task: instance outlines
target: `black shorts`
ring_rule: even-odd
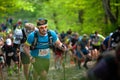
[[[92,45],[93,49],[95,49],[100,50],[100,46],[95,46],[94,44],[93,47]]]
[[[6,63],[9,67],[11,64],[11,60],[13,60],[13,61],[18,63],[19,61],[18,57],[15,55],[15,53],[11,56],[7,55],[10,53],[6,53]]]

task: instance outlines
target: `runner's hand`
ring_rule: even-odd
[[[30,60],[30,62],[33,63],[35,62],[35,57],[34,59],[31,55]]]
[[[62,45],[61,48],[61,50],[65,52],[66,50],[67,52],[67,49],[65,45]]]

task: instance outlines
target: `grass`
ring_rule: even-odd
[[[49,70],[48,78],[51,80],[87,80],[86,75],[87,70],[83,67],[81,65],[81,69],[79,69],[74,65],[76,64],[70,64],[69,58],[68,57],[66,62],[64,62],[65,64],[65,68],[59,69],[61,70],[56,70],[54,67],[54,63],[53,65],[54,61],[53,56],[51,58],[51,65],[49,66],[51,66]]]
[[[64,70],[63,68],[59,70],[56,70],[54,67],[54,59],[52,55],[51,56],[51,62],[48,75],[49,80],[88,80],[86,78],[86,74],[87,70],[83,67],[81,65],[81,69],[79,69],[74,65],[76,64],[70,64],[69,58],[68,56],[66,63],[65,61],[65,66]],[[8,77],[7,75],[7,71],[5,69],[5,75],[4,75],[7,79],[8,80],[25,80],[25,78],[22,70],[20,73],[20,75],[19,75],[15,73],[11,74],[13,75]]]

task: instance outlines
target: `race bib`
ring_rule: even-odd
[[[22,35],[16,35],[15,38],[17,40],[21,40],[22,39]]]
[[[99,42],[92,42],[92,44],[97,44]]]
[[[92,44],[98,44],[99,40],[99,38],[97,37],[95,37],[92,42]]]
[[[39,49],[39,52],[38,56],[44,56],[48,55],[49,51],[49,49]]]
[[[13,54],[15,53],[12,52],[8,53],[9,58],[10,57],[14,55]]]

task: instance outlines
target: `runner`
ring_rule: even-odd
[[[16,70],[18,70],[18,60],[15,53],[13,46],[13,43],[11,38],[7,37],[7,38],[3,47],[3,52],[4,50],[6,57],[5,55],[6,59],[6,63],[8,71],[8,75],[11,76],[13,71],[13,67],[15,66]],[[11,61],[13,60],[15,64],[15,65],[11,65]]]
[[[32,33],[28,35],[27,40],[25,43],[24,47],[25,53],[29,56],[30,60],[34,62],[33,65],[34,71],[33,71],[35,75],[34,78],[34,80],[37,80],[38,76],[40,76],[40,79],[43,80],[47,80],[47,74],[49,69],[50,59],[50,47],[51,43],[50,45],[51,39],[49,42],[48,28],[47,30],[48,25],[47,24],[47,20],[43,18],[39,18],[37,22],[37,25],[38,31],[36,31],[38,39],[37,38],[37,43],[33,50],[30,51],[30,47],[34,41],[35,33],[36,32],[32,32]],[[50,34],[51,32],[52,38],[52,44],[56,44],[57,46],[58,47],[64,51],[66,50],[65,46],[62,44],[58,38],[57,34],[52,30],[49,30]]]
[[[79,69],[81,69],[81,63],[84,58],[85,60],[85,56],[81,50],[81,46],[79,44],[75,45],[77,46],[75,50],[74,49],[74,53],[76,57],[76,67]]]
[[[19,19],[16,25],[15,29],[13,33],[13,39],[14,51],[18,61],[18,73],[20,69],[20,47],[22,38],[23,38],[22,32],[21,28],[22,30],[22,21],[23,20]]]
[[[58,69],[62,69],[63,54],[64,52],[60,49],[56,47],[53,48],[54,58],[54,63],[55,61],[54,65],[55,63],[55,69],[60,70]]]
[[[100,53],[100,51],[101,45],[105,38],[96,31],[95,32],[91,39],[92,50],[91,53],[93,56],[95,60],[96,60]]]
[[[27,38],[28,34],[32,32],[32,30],[33,32],[35,28],[34,24],[30,23],[26,22],[28,23],[25,23],[25,25],[23,29],[21,29],[22,33],[22,37],[21,42],[20,49],[21,61],[23,65],[23,69],[26,80],[29,80],[28,76],[29,74],[29,70],[30,60],[28,56],[26,55],[24,50],[23,49],[24,44]]]
[[[113,48],[111,49],[115,49],[115,48],[120,41],[120,26],[118,26],[118,29],[114,32],[113,33],[109,39],[108,44],[108,49]]]
[[[87,69],[88,69],[87,63],[89,63],[87,62],[91,60],[90,51],[89,53],[90,42],[88,36],[85,34],[83,34],[83,36],[81,40],[79,42],[78,40],[78,44],[80,47],[80,51],[79,52],[84,59],[85,60],[83,66],[84,67]],[[83,54],[82,55],[82,53],[83,53]]]
[[[3,68],[5,63],[5,60],[4,55],[2,50],[3,44],[4,46],[4,41],[2,37],[0,37],[0,80],[4,80]]]

